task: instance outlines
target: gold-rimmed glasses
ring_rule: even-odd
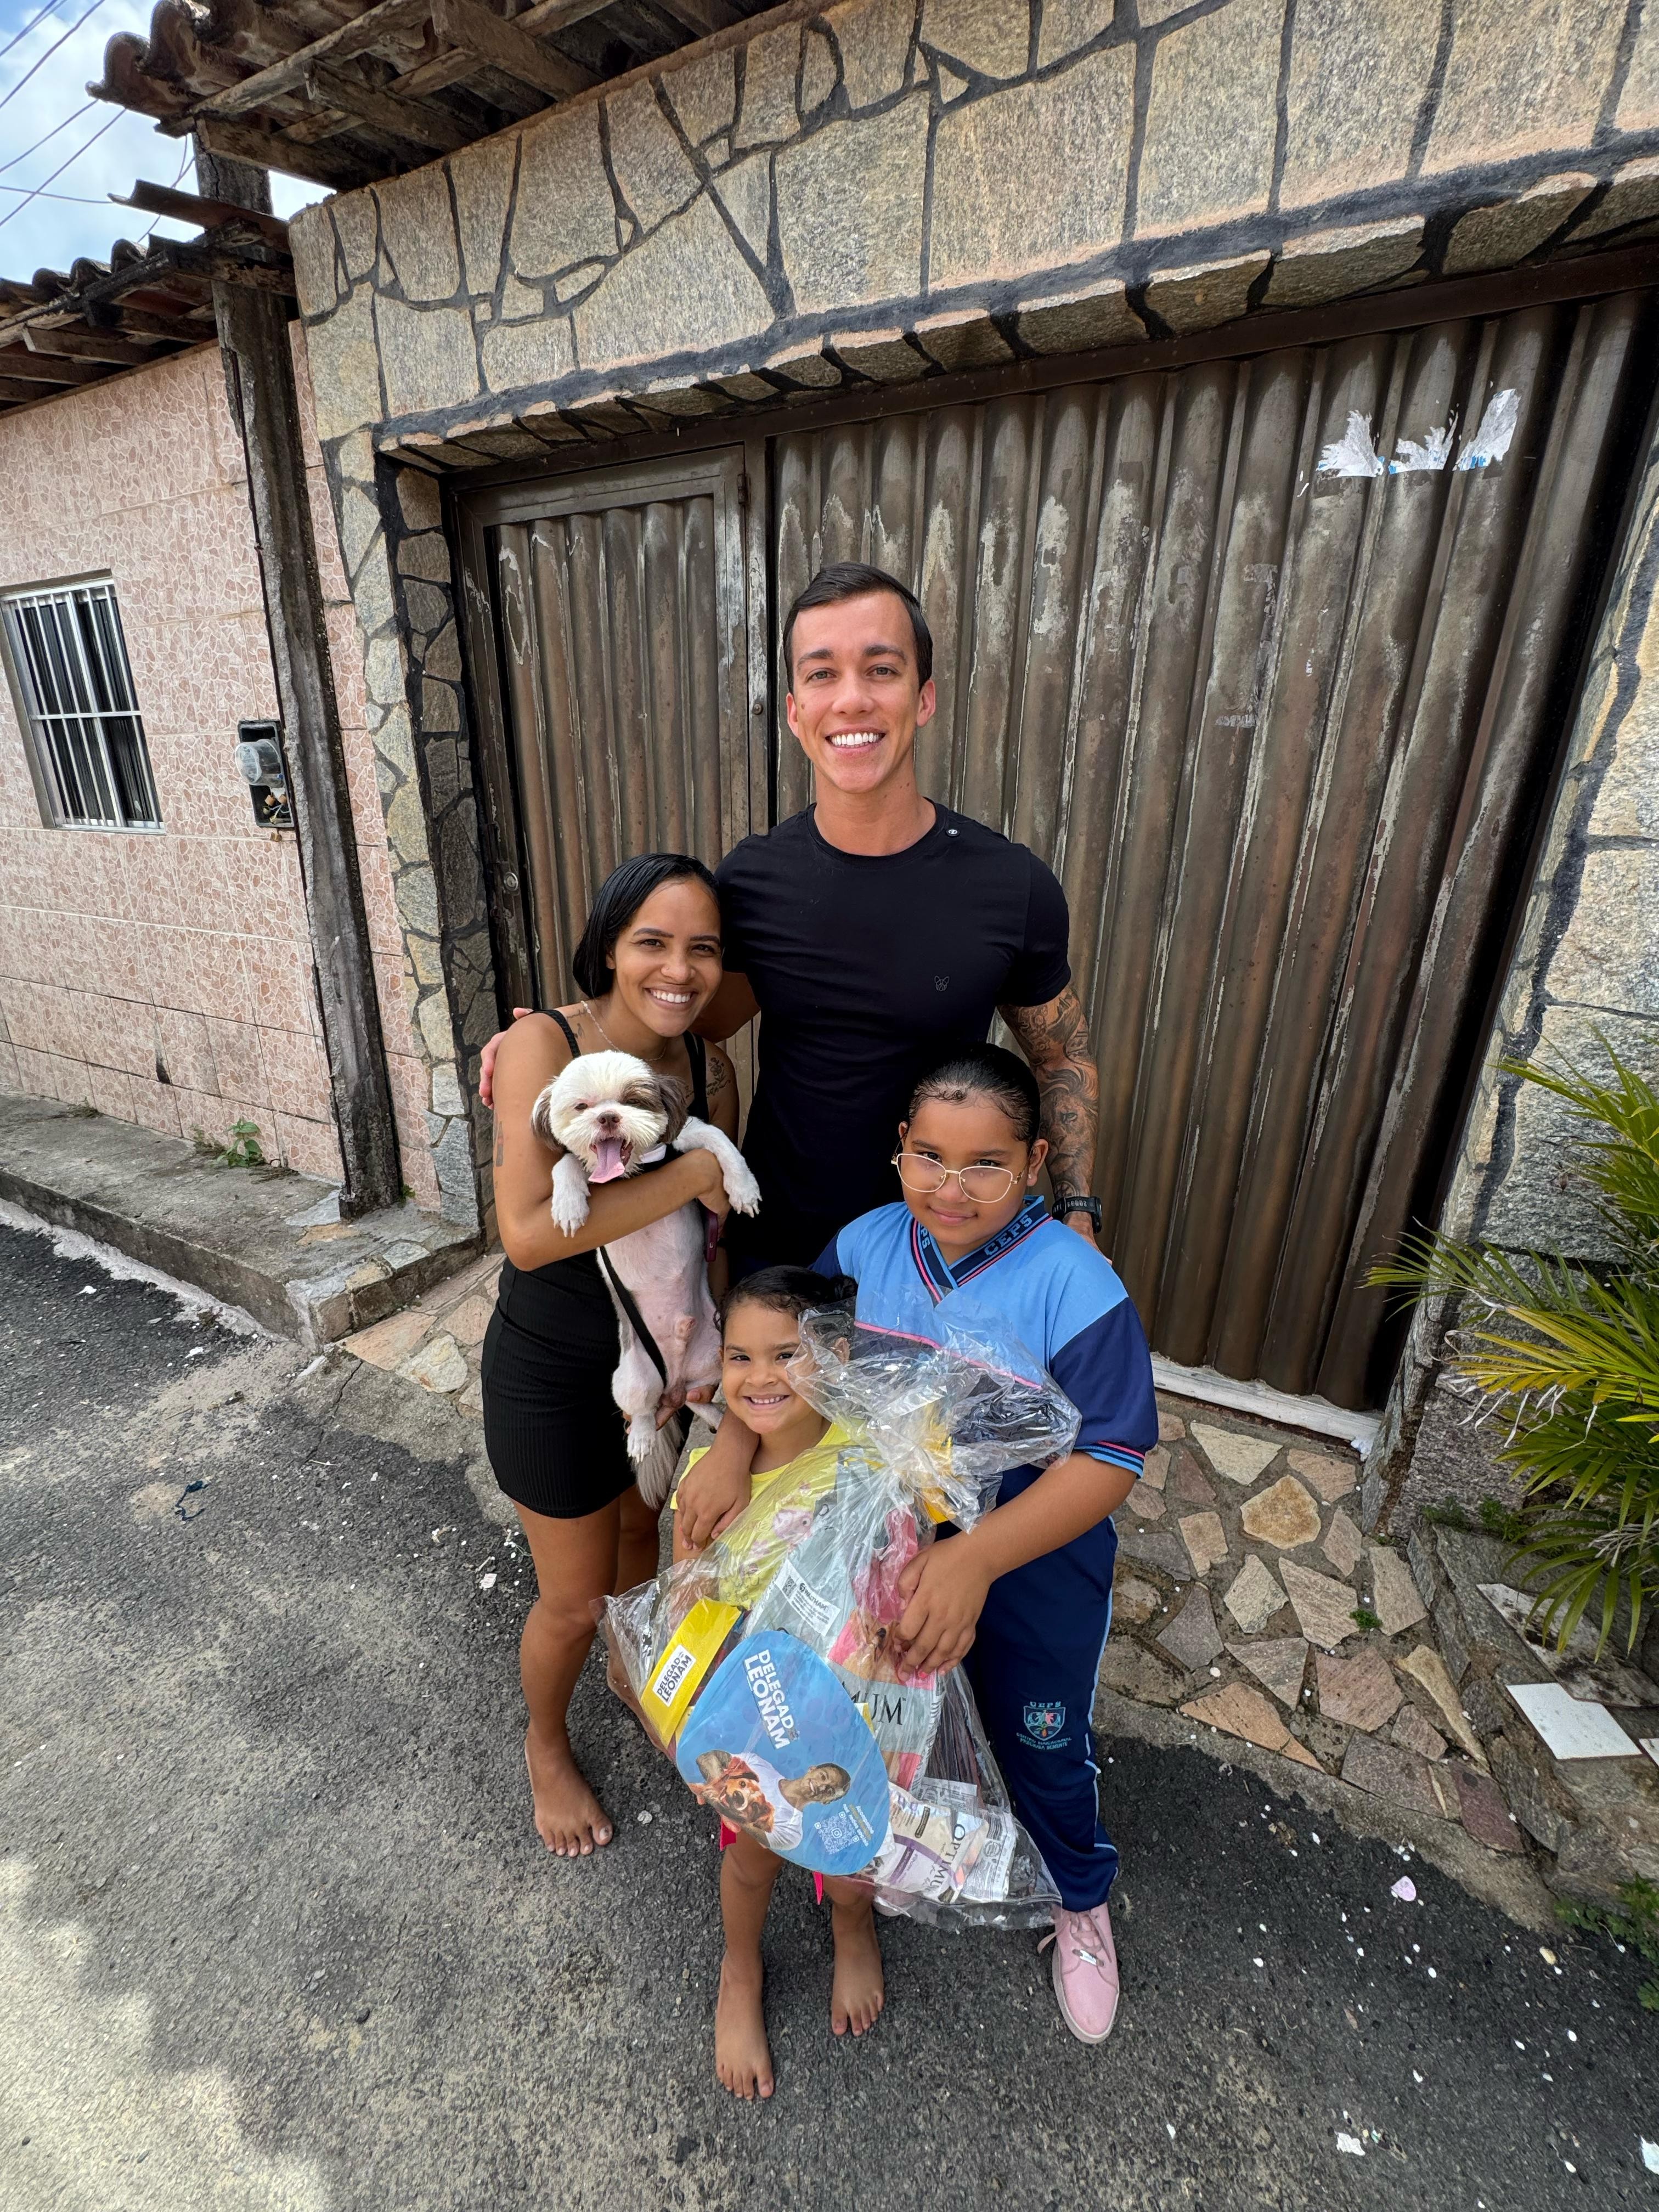
[[[963,1170],[947,1169],[939,1161],[919,1153],[900,1149],[891,1160],[904,1187],[921,1194],[936,1194],[952,1179],[957,1179],[963,1198],[974,1203],[995,1204],[1006,1198],[1021,1179],[1017,1171],[990,1163],[974,1164]]]

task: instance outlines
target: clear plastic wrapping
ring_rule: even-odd
[[[613,1654],[647,1723],[698,1798],[782,1856],[821,1873],[868,1879],[882,1909],[946,1924],[1029,1924],[1048,1919],[1058,1896],[1039,1853],[1016,1817],[963,1672],[907,1677],[896,1632],[905,1606],[902,1576],[945,1522],[966,1528],[989,1509],[1006,1471],[1063,1457],[1076,1436],[1077,1412],[1030,1354],[988,1326],[944,1325],[930,1314],[911,1331],[875,1330],[832,1309],[803,1316],[794,1387],[833,1424],[820,1446],[757,1486],[747,1510],[702,1553],[606,1604],[605,1626]]]

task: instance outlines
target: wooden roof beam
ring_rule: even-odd
[[[471,142],[472,135],[444,109],[418,100],[398,96],[372,88],[349,66],[323,64],[307,72],[305,81],[306,95],[319,105],[342,111],[386,133],[441,152],[453,152]]]
[[[285,220],[261,211],[245,209],[226,202],[202,198],[171,186],[139,179],[129,195],[109,195],[117,204],[191,223],[207,230],[234,223],[254,228],[270,245],[283,252],[288,251],[288,227]]]
[[[26,348],[32,353],[59,360],[102,363],[120,367],[139,365],[155,357],[149,345],[125,337],[82,330],[48,329],[37,323],[26,325],[22,333]]]
[[[496,16],[478,0],[432,0],[432,21],[438,36],[555,100],[569,97],[596,82],[592,73],[538,43],[515,23]]]
[[[430,12],[431,0],[379,0],[379,4],[294,53],[212,95],[198,107],[192,119],[198,127],[204,118],[228,121],[252,114],[281,95],[301,92],[308,72],[320,66],[332,65],[372,50],[399,33],[415,32]]]
[[[60,357],[46,357],[4,341],[27,335],[27,325],[0,326],[0,374],[46,389],[70,387],[99,380],[103,372],[96,367]]]
[[[336,190],[351,190],[374,180],[380,173],[348,155],[322,146],[301,143],[258,122],[228,120],[204,111],[199,112],[193,128],[209,153],[299,176]]]

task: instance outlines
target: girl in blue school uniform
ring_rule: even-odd
[[[1074,1451],[1043,1471],[1026,1466],[1004,1477],[996,1506],[972,1528],[927,1547],[905,1571],[906,1610],[898,1626],[908,1673],[923,1674],[963,1663],[1018,1813],[1039,1847],[1061,1894],[1052,1936],[1054,1986],[1066,2027],[1085,2043],[1104,2041],[1115,2017],[1120,1979],[1107,1900],[1119,1859],[1098,1814],[1091,1713],[1109,1621],[1116,1536],[1109,1516],[1127,1497],[1158,1432],[1150,1357],[1136,1311],[1108,1260],[1052,1217],[1035,1186],[1045,1157],[1036,1083],[1024,1060],[985,1044],[955,1054],[916,1085],[895,1157],[905,1200],[865,1214],[838,1232],[817,1263],[820,1273],[855,1277],[859,1320],[894,1328],[915,1313],[918,1287],[948,1314],[952,1302],[995,1314],[1054,1376],[1082,1417]]]

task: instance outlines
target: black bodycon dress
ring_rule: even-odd
[[[507,1497],[530,1512],[573,1519],[599,1510],[627,1492],[635,1478],[626,1449],[626,1424],[611,1395],[611,1379],[621,1353],[616,1312],[594,1253],[587,1252],[525,1272],[503,1261],[496,1306],[483,1343],[481,1377],[486,1449],[497,1483]],[[707,1119],[706,1054],[702,1039],[687,1035],[693,1082],[692,1115]],[[553,1013],[577,1055],[575,1036],[562,1014]]]

